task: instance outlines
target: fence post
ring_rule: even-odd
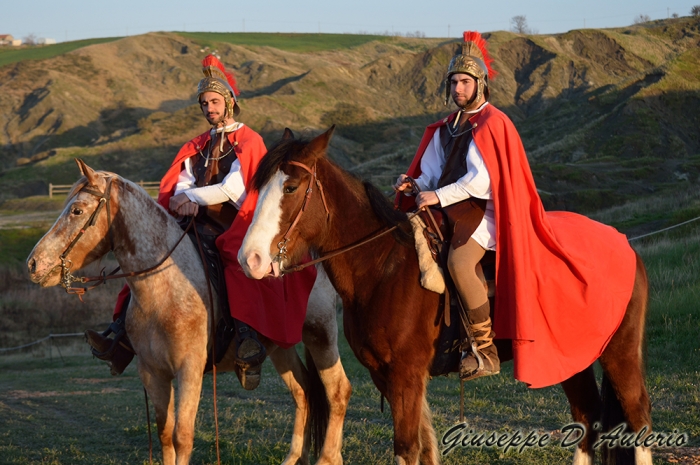
[[[53,184],[51,183],[49,183],[49,198],[51,199],[53,195]]]

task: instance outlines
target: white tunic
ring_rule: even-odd
[[[228,202],[232,202],[239,210],[246,197],[246,193],[240,161],[237,158],[232,164],[229,172],[221,183],[200,187],[196,187],[196,180],[192,170],[191,156],[184,161],[184,170],[180,173],[174,194],[185,193],[190,200],[201,205],[214,205]],[[244,124],[236,122],[231,125],[226,127],[226,132],[232,132],[241,128]],[[223,128],[211,129],[211,143],[213,143],[215,134],[222,132]]]
[[[496,244],[495,235],[496,231],[490,178],[482,156],[473,140],[471,142],[465,155],[467,169],[467,173],[455,182],[437,189],[437,185],[446,163],[446,155],[440,141],[440,131],[436,130],[421,159],[421,175],[415,180],[421,191],[434,191],[440,201],[442,208],[472,197],[487,200],[484,217],[472,236],[480,246],[488,250],[495,250]],[[469,113],[476,113],[485,107],[486,103],[477,110]]]

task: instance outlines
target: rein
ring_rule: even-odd
[[[181,242],[194,223],[194,216],[177,242],[159,262],[152,266],[143,270],[125,273],[115,274],[120,268],[119,266],[106,276],[103,272],[100,276],[86,277],[77,277],[71,274],[72,262],[66,258],[69,253],[79,241],[88,228],[92,226],[96,223],[97,216],[105,205],[107,210],[108,232],[110,239],[110,250],[114,251],[114,243],[111,225],[110,193],[114,178],[110,177],[107,181],[107,187],[104,192],[84,188],[79,192],[85,192],[93,195],[99,198],[99,203],[78,234],[71,242],[60,256],[61,264],[56,266],[61,266],[61,278],[60,285],[65,289],[68,294],[76,294],[82,302],[82,296],[88,291],[93,289],[111,279],[125,278],[136,276],[150,272],[161,266],[172,254],[177,247]],[[76,282],[84,284],[91,282],[97,282],[96,284],[88,287],[74,287],[72,284]]]
[[[277,244],[279,251],[273,260],[279,262],[287,258],[287,243],[291,235],[292,230],[296,227],[302,215],[313,192],[312,185],[314,180],[319,189],[326,213],[327,220],[331,218],[321,183],[317,176],[315,163],[311,168],[299,162],[289,160],[288,164],[299,166],[311,174],[305,196],[302,206],[294,220],[283,237],[283,240]],[[375,232],[367,238],[356,243],[350,244],[311,261],[301,264],[292,266],[284,270],[280,270],[280,275],[285,275],[291,273],[300,271],[308,267],[324,261],[364,245],[387,234],[392,232],[398,228],[398,224],[393,227]],[[408,215],[408,220],[419,214],[419,211]],[[414,182],[414,188],[418,189]]]

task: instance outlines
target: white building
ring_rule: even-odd
[[[52,38],[41,38],[37,40],[37,44],[42,45],[49,45],[56,44],[56,40]]]

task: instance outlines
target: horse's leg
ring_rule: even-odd
[[[440,463],[437,444],[437,441],[434,429],[432,425],[432,413],[428,404],[426,395],[424,391],[422,406],[422,409],[420,427],[420,443],[421,445],[420,460],[421,465],[437,465]]]
[[[323,444],[318,458],[317,465],[343,464],[341,452],[343,427],[348,404],[352,390],[350,383],[344,371],[339,355],[337,345],[337,329],[333,336],[332,343],[324,343],[317,339],[305,337],[305,341],[310,340],[306,346],[310,357],[306,359],[312,381],[316,371],[323,386],[319,391],[325,390],[325,397],[321,400],[328,403],[329,412],[322,411],[321,414],[328,414],[327,418],[314,418],[316,422],[327,423],[324,438],[315,437],[316,442],[323,439]],[[322,395],[321,391],[316,393],[315,383],[310,383],[310,396]]]
[[[163,379],[153,375],[144,368],[139,359],[139,373],[143,384],[155,408],[157,428],[162,450],[163,458],[163,465],[175,465],[176,454],[173,444],[173,434],[175,422],[174,396],[174,392],[171,380]]]
[[[398,364],[394,363],[391,372],[386,381],[387,394],[386,396],[391,406],[394,428],[394,450],[396,465],[418,465],[420,451],[421,453],[419,430],[421,425],[422,403],[425,396],[426,384],[425,373],[418,373],[413,365],[406,363]]]
[[[308,386],[308,380],[306,370],[294,347],[284,349],[274,346],[268,349],[268,355],[278,373],[290,391],[295,403],[295,420],[289,452],[282,465],[308,464],[311,438],[311,431],[309,427],[309,408],[305,394]]]
[[[313,420],[316,425],[325,425],[325,428],[314,428],[314,439],[317,450],[321,444],[317,465],[342,464],[341,454],[343,426],[348,404],[352,389],[342,366],[338,349],[338,330],[336,317],[335,300],[336,294],[324,271],[320,268],[318,277],[309,300],[307,316],[303,330],[303,339],[307,352],[307,365],[309,372],[309,396],[311,402]],[[314,408],[317,402],[329,408]],[[315,381],[320,379],[320,385]],[[319,418],[322,414],[325,418]]]
[[[645,382],[643,351],[645,323],[647,306],[648,284],[646,273],[641,260],[637,256],[637,272],[632,296],[621,324],[599,359],[604,371],[604,389],[608,380],[615,395],[604,396],[603,415],[604,419],[618,407],[625,417],[618,420],[627,422],[631,431],[638,432],[646,427],[650,433],[651,427],[651,406]],[[651,465],[652,461],[650,448],[638,447],[635,451],[635,464],[640,465]],[[604,459],[608,460],[607,455],[604,450]],[[608,425],[614,428],[617,424]],[[611,422],[616,423],[618,419]]]
[[[593,428],[593,424],[601,420],[601,401],[592,365],[586,369],[561,383],[569,402],[574,422],[584,425],[586,433],[583,439],[578,444],[574,454],[573,465],[593,465],[595,454],[593,447],[597,437],[597,433]]]
[[[178,373],[178,395],[177,416],[175,425],[174,444],[176,455],[176,465],[188,465],[193,447],[195,422],[198,406],[200,400],[205,360],[188,360]],[[202,358],[206,359],[206,355]]]

